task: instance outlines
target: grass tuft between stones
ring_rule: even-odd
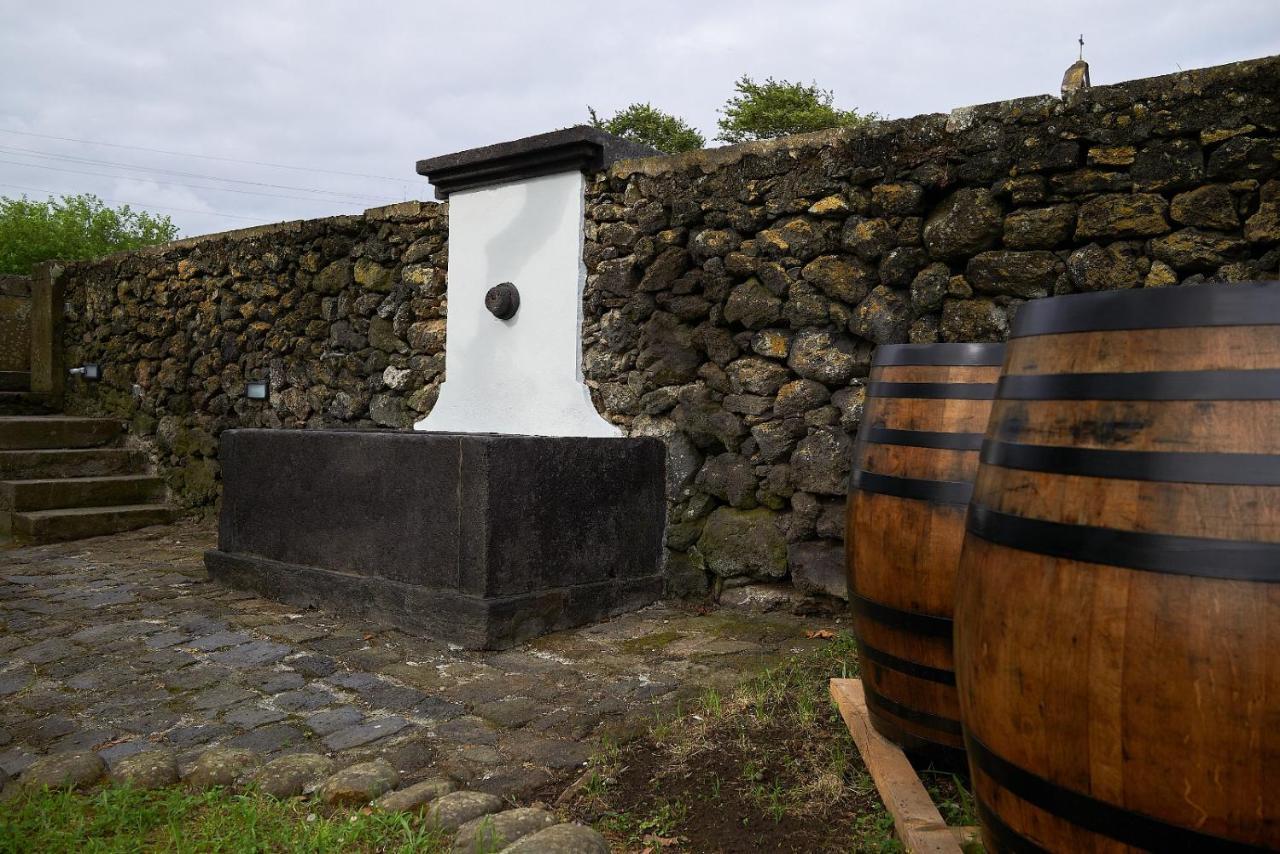
[[[195,793],[179,787],[145,790],[115,785],[87,793],[48,789],[21,793],[0,803],[0,854],[45,854],[49,852],[193,852],[197,851],[346,852],[448,852],[453,836],[428,827],[421,816],[365,810],[326,810],[307,800],[278,800],[252,792],[237,795],[221,788]]]

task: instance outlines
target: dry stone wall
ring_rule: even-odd
[[[683,592],[791,576],[803,589],[842,591],[841,548],[848,471],[874,345],[905,342],[1002,340],[1025,300],[1063,293],[1278,277],[1280,231],[1280,59],[1273,58],[1088,90],[1067,98],[1036,97],[773,142],[622,163],[595,181],[588,194],[585,372],[604,412],[634,435],[661,435],[669,446],[669,567],[674,588]]]
[[[1072,292],[1278,277],[1280,262],[1280,57],[1085,90],[1066,99],[1042,96],[801,137],[621,163],[588,181],[583,370],[600,411],[631,434],[659,436],[668,442],[668,562],[673,594],[698,594],[755,580],[793,580],[805,590],[842,591],[841,543],[848,469],[874,346],[882,343],[1001,340],[1025,300]],[[104,382],[68,384],[68,409],[127,417],[135,438],[151,447],[182,504],[206,505],[217,497],[217,437],[228,427],[406,427],[432,407],[443,370],[447,207],[414,202],[342,217],[247,230],[66,266],[66,363],[102,362]],[[252,378],[271,381],[268,403],[247,401],[243,384]]]
[[[408,427],[432,407],[443,372],[447,214],[446,205],[410,202],[348,216],[289,223],[189,240],[94,261],[68,264],[64,273],[67,311],[64,336],[67,365],[101,362],[105,378],[96,385],[73,379],[67,385],[67,411],[128,418],[132,437],[150,447],[180,504],[194,506],[212,504],[218,493],[217,438],[230,427]],[[246,381],[269,380],[270,399],[262,403],[245,398]]]

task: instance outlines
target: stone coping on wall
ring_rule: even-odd
[[[1043,94],[955,108],[948,113],[921,114],[913,117],[875,121],[853,128],[839,128],[682,153],[618,160],[606,171],[610,178],[640,174],[653,177],[699,169],[706,174],[737,163],[748,157],[815,150],[845,144],[868,143],[910,136],[917,145],[905,146],[904,151],[918,151],[921,141],[943,146],[949,141],[963,143],[962,136],[983,121],[1038,123],[1053,114],[1080,113],[1153,101],[1187,101],[1226,91],[1262,73],[1280,70],[1280,55],[1275,55],[1077,90],[1065,97]],[[883,157],[884,147],[875,145],[877,154]]]
[[[246,241],[278,236],[299,235],[304,228],[309,228],[321,223],[340,225],[344,223],[356,224],[360,222],[413,222],[429,217],[437,211],[447,212],[447,202],[422,201],[413,200],[365,209],[361,214],[355,214],[284,221],[199,235],[79,261],[67,262],[73,264],[95,264],[116,259],[162,255],[168,252],[188,249],[220,241]]]
[[[622,177],[637,174],[655,176],[697,169],[709,173],[754,155],[768,155],[783,151],[808,151],[839,145],[899,138],[908,133],[917,141],[931,137],[943,145],[946,137],[957,138],[984,120],[1035,122],[1052,113],[1112,107],[1154,100],[1180,101],[1198,98],[1217,90],[1226,90],[1262,72],[1280,67],[1279,55],[1080,89],[1065,98],[1044,94],[956,108],[947,113],[922,114],[913,117],[876,121],[854,128],[840,128],[669,155],[665,154],[618,160],[606,170],[609,176]],[[355,221],[360,219],[405,222],[421,218],[444,202],[414,200],[366,209],[362,214],[285,221],[194,236],[92,260],[97,261],[128,255],[159,253],[190,248],[216,240],[246,240],[297,232],[306,225],[320,221]]]
[[[24,275],[0,274],[0,295],[12,297],[29,297],[31,290],[31,277]]]

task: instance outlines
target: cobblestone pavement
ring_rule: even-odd
[[[786,614],[757,615],[723,609],[702,615],[663,604],[601,624],[548,636],[523,647],[496,653],[462,652],[437,642],[312,610],[301,612],[206,580],[201,554],[216,538],[212,523],[186,523],[52,546],[0,549],[0,767],[14,775],[43,753],[95,749],[109,762],[154,746],[170,746],[183,766],[210,745],[248,747],[268,756],[301,751],[326,752],[344,765],[382,755],[400,770],[406,783],[443,773],[474,789],[517,798],[574,774],[602,734],[630,727],[641,716],[714,686],[722,689],[781,655],[816,644],[803,635],[815,622]]]

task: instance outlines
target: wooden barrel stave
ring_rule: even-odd
[[[965,510],[998,373],[1000,346],[948,346],[928,348],[882,347],[869,379],[867,402],[855,452],[848,507],[847,550],[855,631],[859,638],[863,678],[872,722],[881,733],[913,752],[958,758],[962,744],[951,644],[954,577],[963,539]],[[947,355],[956,355],[958,364],[946,364]]]
[[[853,520],[856,525],[851,543],[854,567],[875,567],[877,571],[861,573],[853,590],[860,596],[909,613],[936,615],[950,620],[954,601],[954,568],[959,562],[964,532],[964,506],[931,507],[925,502],[859,491],[854,497]],[[873,524],[887,519],[894,520],[892,525]],[[909,542],[904,543],[904,532],[910,532]]]
[[[1019,399],[997,399],[974,495],[957,599],[957,673],[974,783],[989,847],[998,851],[1266,850],[1280,846],[1280,586],[1280,399],[1280,384],[1264,373],[1280,367],[1280,327],[1239,324],[1230,329],[1193,327],[1054,333],[1012,339],[1006,364]],[[1120,396],[1132,390],[1135,373],[1226,371],[1197,378],[1141,378],[1155,388],[1154,400],[1049,397],[1095,387]],[[1039,376],[1084,373],[1084,380],[1038,382]]]
[[[958,434],[967,437],[981,437],[985,432],[992,402],[987,400],[885,399],[868,398],[859,435],[860,442],[869,433],[877,429],[889,429],[931,434],[935,436],[916,437],[922,441],[935,438],[937,434],[946,435]]]
[[[978,456],[970,451],[863,442],[856,462],[861,470],[886,475],[905,478],[972,483],[978,467]]]
[[[1163,401],[1158,405],[1139,401],[996,401],[991,413],[991,438],[999,442],[1084,448],[1181,452],[1210,448],[1219,453],[1280,454],[1280,431],[1256,429],[1254,425],[1264,425],[1274,414],[1274,405],[1267,401],[1220,401],[1208,408],[1203,401]],[[1241,424],[1249,428],[1236,432]]]
[[[1280,368],[1280,341],[1273,326],[1232,327],[1229,337],[1222,335],[1219,327],[1193,327],[1126,330],[1121,337],[1114,331],[1067,332],[1020,339],[1007,370],[1009,374],[1049,374],[1087,372],[1131,372],[1225,370],[1247,365],[1255,369]]]
[[[915,383],[953,385],[963,384],[989,386],[998,379],[998,371],[992,371],[996,366],[950,365],[877,365],[872,368],[867,383]],[[943,394],[961,394],[966,396],[956,398],[936,397],[920,399],[944,400],[957,399],[976,399],[969,396],[973,389],[942,390]],[[876,394],[877,399],[887,399],[895,396]]]
[[[998,473],[1003,494],[996,500],[980,505],[988,513],[1045,521],[1062,525],[1115,529],[1173,536],[1280,542],[1280,488],[1271,486],[1188,483],[1154,483],[1147,481],[1109,479],[1004,469]],[[995,476],[984,473],[984,480]]]

